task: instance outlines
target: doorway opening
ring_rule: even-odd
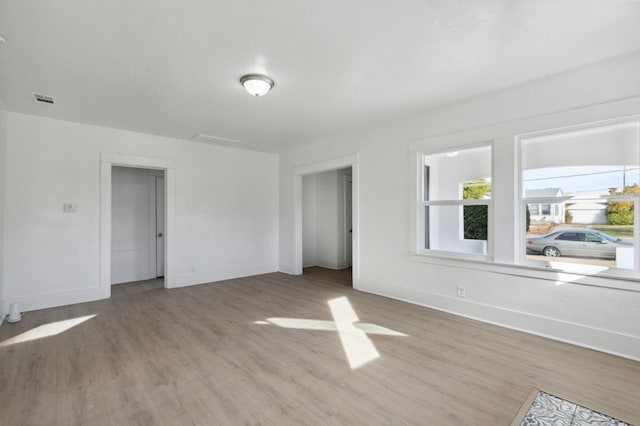
[[[353,183],[352,166],[320,172],[302,176],[301,200],[302,218],[302,274],[311,277],[317,277],[323,280],[350,287],[353,287],[353,250],[352,187]]]
[[[112,263],[112,224],[112,198],[113,170],[119,167],[137,169],[146,169],[149,181],[164,177],[164,185],[159,181],[152,186],[164,189],[164,202],[155,200],[156,205],[164,205],[159,210],[160,214],[164,214],[164,224],[162,236],[158,238],[156,232],[156,241],[150,237],[152,226],[149,222],[145,228],[149,231],[148,250],[152,252],[154,243],[156,262],[147,261],[147,273],[154,271],[154,263],[157,277],[158,265],[161,265],[163,278],[157,278],[159,285],[165,288],[171,288],[175,286],[175,253],[174,240],[175,218],[175,160],[110,153],[100,153],[100,250],[99,263],[100,269],[99,286],[101,298],[109,298],[112,294],[112,283],[122,280],[122,270],[117,270],[121,278],[112,279],[112,274],[114,267]],[[150,190],[146,191],[149,210],[150,208]],[[158,255],[158,248],[164,251]]]
[[[126,288],[127,293],[134,291],[132,287],[139,289],[145,288],[150,289],[164,287],[165,253],[165,220],[166,216],[165,197],[165,170],[139,168],[119,166],[113,166],[111,177],[111,285],[130,284]],[[114,290],[120,293],[126,290],[122,286]]]

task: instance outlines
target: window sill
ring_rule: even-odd
[[[541,279],[561,284],[569,283],[617,289],[629,291],[640,291],[640,278],[632,271],[597,271],[589,272],[555,268],[551,266],[545,267],[523,264],[512,264],[496,262],[486,258],[474,257],[451,256],[447,254],[437,253],[425,253],[409,252],[409,261],[475,270],[536,279]]]

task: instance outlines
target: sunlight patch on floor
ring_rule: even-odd
[[[346,296],[327,301],[334,321],[293,318],[269,318],[265,320],[255,321],[254,324],[261,325],[271,324],[280,327],[290,329],[325,331],[337,331],[348,362],[351,369],[356,369],[380,357],[379,353],[368,335],[381,335],[407,337],[408,335],[376,324],[366,323],[359,323],[359,318]]]
[[[337,330],[335,323],[331,321],[290,318],[267,318],[267,323],[273,324],[283,328],[310,330],[335,331]]]
[[[380,357],[379,353],[365,332],[355,327],[354,323],[360,320],[346,297],[341,297],[327,301],[329,305],[346,356],[351,369],[356,369]]]
[[[337,331],[336,321],[302,319],[294,318],[269,318],[264,321],[255,321],[254,324],[263,325],[272,324],[284,328],[308,330]],[[354,326],[359,329],[368,334],[398,336],[407,336],[406,334],[384,327],[375,324],[367,323],[353,323]]]
[[[95,317],[96,314],[92,315],[74,318],[41,325],[4,341],[0,343],[0,347],[9,346],[15,344],[22,343],[39,339],[54,336],[60,334],[78,325]]]

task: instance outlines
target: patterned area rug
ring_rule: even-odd
[[[634,426],[632,425],[555,396],[545,392],[534,389],[513,422],[511,426]]]

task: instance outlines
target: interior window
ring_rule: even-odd
[[[419,214],[421,218],[423,237],[422,250],[434,250],[484,256],[488,256],[489,224],[491,201],[491,146],[485,145],[448,152],[444,152],[422,155],[424,169]]]

